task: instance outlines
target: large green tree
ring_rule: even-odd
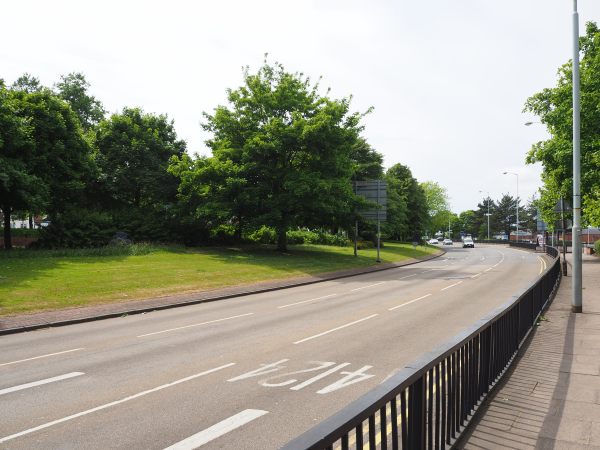
[[[31,91],[24,89],[8,91],[2,87],[1,91],[2,113],[1,136],[0,195],[5,218],[15,211],[44,211],[54,220],[83,199],[85,188],[91,177],[92,167],[90,156],[90,148],[83,136],[79,121],[69,106],[48,89]]]
[[[62,99],[68,102],[73,110],[77,115],[84,129],[89,130],[104,118],[105,112],[101,102],[88,93],[90,85],[83,74],[78,72],[74,72],[61,76],[61,80],[55,84],[55,90]]]
[[[448,221],[452,214],[450,210],[449,199],[446,189],[436,182],[430,181],[426,181],[419,184],[424,191],[429,219],[428,227],[431,234],[447,229]]]
[[[139,239],[166,238],[164,226],[175,203],[179,181],[168,169],[171,158],[182,158],[186,149],[186,143],[178,139],[173,124],[166,115],[145,114],[140,108],[124,108],[121,114],[114,114],[99,123],[94,130],[94,141],[96,148],[95,161],[99,170],[99,188],[102,207],[113,212],[116,226],[129,232]]]
[[[525,159],[529,163],[541,162],[543,166],[542,178],[544,185],[541,191],[540,205],[544,219],[551,224],[557,218],[553,208],[561,196],[568,199],[572,197],[572,61],[561,67],[558,72],[558,80],[555,87],[545,89],[529,98],[526,103],[525,110],[536,114],[546,126],[551,136],[548,140],[535,143]],[[583,209],[583,222],[600,227],[600,116],[598,112],[600,107],[600,30],[596,24],[591,22],[586,25],[586,35],[580,38],[581,62],[581,186]]]
[[[388,216],[387,221],[384,225],[384,229],[387,235],[398,240],[414,240],[419,241],[424,232],[428,222],[428,213],[425,192],[413,176],[409,168],[401,164],[395,164],[386,171],[386,178],[388,189]]]
[[[248,219],[256,224],[265,224],[275,228],[278,239],[277,249],[287,251],[286,231],[292,227],[344,223],[352,210],[354,198],[350,181],[355,169],[352,157],[359,139],[361,114],[350,112],[350,99],[331,99],[319,93],[319,86],[301,74],[286,72],[282,64],[265,64],[255,73],[244,70],[244,84],[237,89],[228,91],[229,106],[220,106],[211,114],[205,114],[204,128],[214,135],[207,142],[220,169],[226,169],[221,186],[229,192],[243,186],[244,196],[238,206],[252,214]]]

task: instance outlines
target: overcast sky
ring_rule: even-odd
[[[519,196],[526,201],[540,187],[540,167],[524,165],[525,155],[533,143],[546,137],[546,131],[539,123],[526,128],[524,122],[536,119],[521,112],[527,97],[556,83],[556,69],[571,58],[572,0],[475,0],[385,1],[321,0],[119,1],[3,0],[0,33],[1,77],[9,84],[26,71],[50,87],[64,73],[82,71],[92,85],[90,90],[112,114],[127,106],[141,106],[146,112],[165,113],[174,120],[178,135],[187,141],[189,153],[210,154],[203,141],[208,137],[200,128],[201,113],[226,102],[226,89],[241,86],[243,65],[254,71],[262,64],[264,52],[291,71],[301,71],[315,79],[322,75],[322,87],[331,87],[333,98],[353,96],[353,110],[364,111],[372,105],[375,111],[366,118],[364,136],[383,155],[386,168],[398,162],[409,166],[418,181],[436,181],[447,189],[454,212],[475,208],[487,190],[495,200],[505,193],[516,195],[516,176],[502,175],[503,171],[519,173]],[[600,0],[579,0],[581,35],[587,21],[600,21]]]

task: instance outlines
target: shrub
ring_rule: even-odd
[[[116,230],[113,226],[112,219],[109,214],[93,210],[83,209],[73,209],[66,212],[52,217],[51,223],[48,227],[40,229],[40,238],[35,244],[36,247],[45,248],[80,248],[99,247],[106,246],[114,235]]]
[[[248,235],[247,238],[251,241],[256,243],[267,244],[276,244],[276,234],[274,229],[270,227],[263,225],[258,229]]]
[[[210,230],[210,240],[216,244],[229,245],[235,243],[235,228],[233,225],[221,224]]]
[[[600,256],[600,240],[596,240],[594,244],[594,250],[596,254],[596,255]]]

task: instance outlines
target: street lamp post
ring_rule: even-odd
[[[487,215],[486,213],[487,219],[487,236],[488,242],[490,239],[490,198],[489,191],[485,191],[481,190],[479,192],[481,193],[486,192],[488,196],[487,199]]]
[[[517,176],[516,177],[517,182],[517,186],[516,211],[516,241],[519,242],[519,177],[517,173],[511,172],[503,172],[504,175],[508,174]],[[510,235],[509,237],[509,242],[510,240]]]
[[[582,313],[582,261],[581,238],[581,205],[580,182],[580,85],[579,62],[579,21],[577,9],[577,0],[573,0],[573,68],[572,73],[573,105],[573,213],[572,240],[572,254],[573,258],[572,277],[572,312],[577,313]]]

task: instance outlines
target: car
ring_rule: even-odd
[[[439,244],[442,244],[444,239],[443,238],[439,238],[437,239]]]
[[[427,240],[428,244],[434,245],[437,245],[439,243],[437,239],[432,238],[432,239]]]
[[[453,245],[453,241],[452,240],[447,238],[448,239],[444,239],[443,244],[444,245]]]
[[[464,238],[463,241],[463,248],[469,248],[467,247],[474,248],[474,240],[473,242],[472,238]]]

